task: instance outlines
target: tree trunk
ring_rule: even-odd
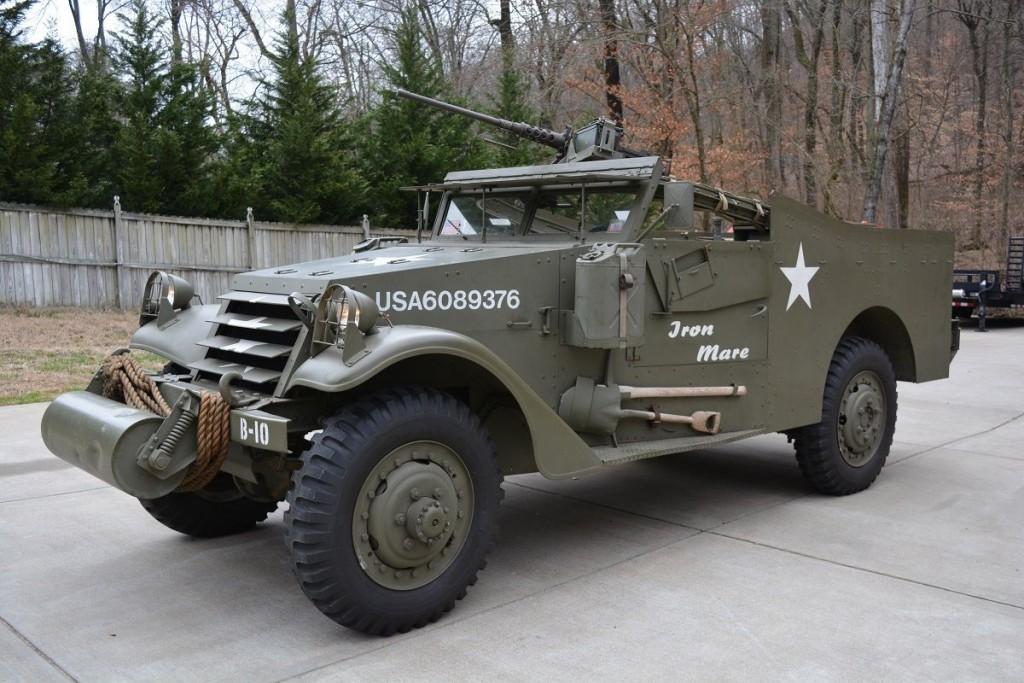
[[[81,60],[83,65],[88,69],[92,64],[91,55],[84,34],[82,25],[81,8],[79,0],[68,0],[68,4],[70,9],[75,27]]]
[[[833,187],[838,180],[845,164],[844,146],[842,141],[845,104],[848,89],[841,76],[842,72],[841,45],[843,0],[834,0],[831,27],[831,69],[832,73],[829,112],[829,134],[827,146],[830,160],[830,168],[823,193],[825,211],[831,215],[838,216],[842,213],[835,204],[833,193]]]
[[[1015,156],[1014,123],[1015,108],[1014,104],[1015,72],[1012,57],[1012,38],[1014,22],[1020,12],[1021,0],[1007,0],[1006,16],[1003,26],[1002,83],[1004,128],[1003,132],[1004,160],[1000,192],[1000,215],[999,222],[1003,245],[1006,244],[1010,229],[1009,222],[1009,208],[1011,196],[1013,165]]]
[[[173,67],[182,63],[182,43],[180,26],[182,17],[183,6],[184,0],[170,0],[170,17],[171,39],[171,63]]]
[[[887,0],[872,0],[870,14],[872,55],[873,75],[873,93],[874,97],[873,120],[876,126],[881,117],[881,97],[886,87],[886,81],[889,70],[889,57],[892,50],[889,40],[889,30],[888,5]]]
[[[765,168],[766,185],[769,192],[783,189],[785,182],[780,140],[780,130],[783,124],[782,117],[782,88],[779,77],[781,26],[781,15],[780,0],[764,0],[760,8],[760,13],[762,25],[761,62],[762,75],[760,93],[763,104],[766,151]]]
[[[847,120],[847,143],[849,151],[850,164],[853,170],[860,172],[860,179],[867,177],[863,170],[868,166],[865,150],[864,128],[861,124],[865,117],[865,89],[860,87],[861,75],[864,70],[864,47],[867,22],[867,12],[861,3],[854,3],[851,8],[852,18],[849,45],[852,71],[850,81],[852,85],[849,100]],[[851,192],[845,215],[851,217],[858,208]]]
[[[514,60],[514,38],[512,30],[512,25],[510,7],[510,0],[499,0],[499,17],[495,24],[498,30],[501,47],[503,62],[503,67],[507,70],[513,66]]]
[[[792,25],[795,56],[806,71],[806,85],[804,109],[804,140],[803,177],[805,202],[816,207],[818,202],[815,168],[815,158],[817,143],[817,129],[818,67],[824,35],[824,18],[830,0],[820,0],[808,16],[813,30],[810,53],[807,52],[799,17],[787,0],[785,4],[786,11]]]
[[[976,153],[974,179],[974,225],[970,242],[975,245],[982,245],[983,204],[986,146],[988,55],[989,21],[993,9],[989,0],[958,0],[959,12],[956,17],[967,29],[972,61],[972,69],[976,86],[977,109],[975,120]]]
[[[907,50],[907,42],[915,0],[903,0],[898,30],[892,58],[888,69],[879,109],[880,116],[875,128],[875,148],[863,205],[862,218],[865,222],[874,223],[876,219],[878,203],[892,128]]]
[[[910,165],[910,131],[904,122],[894,140],[894,165],[897,200],[897,226],[901,229],[909,228],[909,187]]]
[[[687,85],[683,89],[688,103],[688,107],[693,127],[697,150],[699,175],[700,182],[705,184],[709,182],[704,134],[701,112],[701,99],[697,81],[695,61],[694,38],[688,30],[683,33],[686,44],[687,72]]]
[[[622,125],[623,119],[623,104],[620,93],[621,81],[620,66],[618,56],[618,42],[617,38],[618,26],[615,10],[614,0],[599,0],[604,38],[604,64],[605,96],[609,114],[613,121],[618,125]]]

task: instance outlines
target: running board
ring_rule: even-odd
[[[706,435],[682,437],[658,440],[627,443],[617,446],[601,446],[592,448],[594,453],[604,464],[615,464],[672,454],[719,445],[767,433],[765,429],[748,430]]]

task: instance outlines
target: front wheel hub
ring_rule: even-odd
[[[466,538],[472,520],[473,498],[470,477],[460,457],[448,447],[435,442],[416,442],[402,446],[388,454],[371,470],[360,491],[353,521],[353,543],[362,568],[375,582],[391,589],[408,590],[425,585],[441,574],[457,555]]]
[[[873,458],[877,452],[886,428],[886,403],[881,381],[875,373],[870,371],[864,371],[857,374],[849,383],[843,395],[840,407],[838,437],[840,452],[844,461],[852,467],[861,467]]]

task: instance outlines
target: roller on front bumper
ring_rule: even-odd
[[[151,499],[167,495],[179,487],[186,476],[188,468],[196,459],[197,446],[196,425],[200,399],[189,390],[180,390],[174,400],[171,414],[164,418],[147,411],[136,409],[88,391],[76,391],[63,394],[53,401],[44,413],[41,426],[42,438],[48,449],[55,455],[118,489],[138,498]],[[237,444],[270,451],[287,452],[288,419],[259,410],[239,408],[230,412],[232,448]]]

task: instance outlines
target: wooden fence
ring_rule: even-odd
[[[132,309],[138,307],[148,272],[163,269],[189,279],[203,300],[209,302],[229,288],[231,277],[238,272],[349,253],[364,234],[361,227],[269,223],[254,220],[250,211],[246,221],[219,220],[164,216],[123,212],[116,197],[113,211],[82,209],[57,209],[0,202],[0,304],[39,306],[72,306]],[[409,231],[373,230],[373,234],[410,235]]]

